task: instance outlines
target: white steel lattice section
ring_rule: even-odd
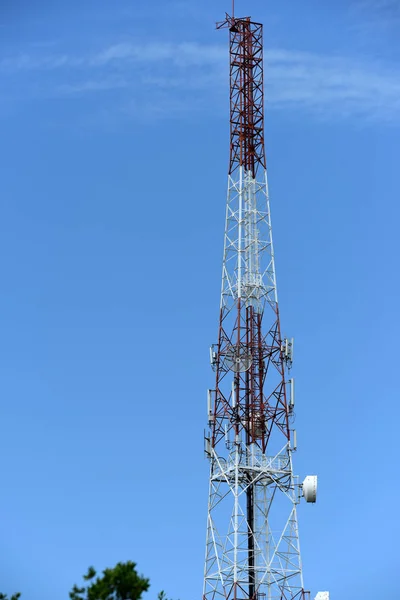
[[[286,401],[286,370],[282,355],[271,224],[266,173],[259,183],[241,167],[229,179],[226,220],[219,341],[216,346],[216,389],[212,391],[209,410],[210,436],[206,438],[208,455],[210,459],[210,481],[204,586],[204,600],[224,599],[229,600],[287,600],[306,598],[303,585],[297,521],[298,483],[292,472],[292,451],[288,421],[290,409]],[[268,320],[266,331],[261,331],[264,318]]]
[[[234,174],[229,176],[224,247],[221,301],[221,309],[230,310],[235,304],[237,299],[241,298],[261,312],[267,301],[275,309],[277,298],[272,232],[267,179],[265,170],[261,181],[256,181],[250,171],[245,172],[242,166]]]
[[[238,446],[233,446],[227,460],[219,458],[216,452],[212,450],[205,571],[204,598],[248,597],[249,564],[248,539],[250,524],[247,517],[247,501],[246,492],[251,485],[255,491],[253,531],[255,560],[254,575],[257,598],[276,600],[302,598],[303,586],[296,510],[297,498],[297,483],[292,473],[290,449],[286,446],[277,456],[269,458],[259,452],[253,453],[248,464],[244,464],[240,457],[243,449]]]

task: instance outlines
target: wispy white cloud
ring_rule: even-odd
[[[130,84],[125,80],[112,77],[108,79],[86,80],[77,83],[69,84],[62,84],[57,87],[56,93],[62,95],[80,95],[104,91],[127,88]]]
[[[365,63],[340,57],[324,56],[301,52],[269,51],[266,55],[266,83],[268,100],[276,107],[282,105],[301,106],[310,110],[317,110],[320,114],[342,116],[362,116],[387,120],[400,119],[400,70],[385,68],[377,64]]]
[[[4,74],[20,75],[22,79],[28,71],[41,71],[46,84],[56,90],[57,95],[93,94],[119,88],[122,103],[129,97],[130,102],[146,104],[150,112],[164,115],[166,105],[174,113],[174,106],[181,106],[217,110],[219,100],[227,91],[228,78],[227,67],[227,52],[224,46],[193,43],[142,43],[124,42],[108,46],[95,53],[79,56],[66,54],[34,55],[27,54],[0,59],[0,71]],[[265,72],[266,100],[273,109],[299,109],[311,111],[327,117],[354,116],[384,120],[400,121],[400,69],[347,58],[278,49],[268,49],[265,53],[266,68]],[[36,72],[36,80],[40,78]]]
[[[391,32],[398,34],[398,29],[400,22],[400,0],[356,0],[349,6],[349,11],[354,23],[355,30],[362,34],[366,35],[370,41],[375,38],[383,42],[385,41],[384,34]]]
[[[218,64],[226,55],[226,50],[218,46],[209,46],[192,43],[182,43],[178,44],[168,43],[157,43],[138,45],[131,43],[121,43],[112,46],[94,56],[90,61],[92,65],[115,64],[122,61],[131,62],[153,63],[156,62],[167,62],[171,65],[181,67],[191,67],[211,65],[212,66]]]
[[[400,0],[358,0],[357,5],[360,9],[367,9],[383,13],[390,14],[400,14]]]
[[[63,67],[75,67],[98,68],[106,66],[118,66],[124,63],[146,63],[167,62],[171,65],[182,67],[214,65],[226,57],[226,49],[218,46],[210,46],[193,43],[153,43],[137,44],[125,42],[112,45],[94,54],[79,56],[64,54],[42,55],[33,55],[25,53],[0,59],[0,71],[37,70],[55,69]]]
[[[71,58],[66,55],[49,55],[35,56],[26,53],[22,53],[15,56],[7,57],[0,59],[0,71],[7,73],[13,73],[17,71],[42,70],[50,70],[71,65]]]

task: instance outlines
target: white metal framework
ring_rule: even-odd
[[[304,594],[296,509],[300,495],[300,487],[292,469],[292,454],[295,449],[294,440],[286,439],[276,423],[272,423],[266,454],[257,442],[262,432],[256,433],[249,444],[245,419],[240,420],[236,433],[233,428],[231,415],[227,414],[223,438],[212,441],[212,432],[206,439],[206,452],[210,460],[210,479],[204,584],[204,598],[265,598],[269,600],[300,598]],[[266,171],[259,182],[254,179],[251,172],[245,172],[242,166],[235,173],[235,178],[229,176],[222,280],[221,303],[223,330],[234,330],[237,319],[237,303],[241,300],[243,309],[252,306],[255,313],[264,317],[264,310],[270,314],[271,327],[267,334],[276,329],[277,311],[277,295],[271,222]],[[219,368],[226,373],[219,380],[219,392],[229,399],[230,407],[234,411],[236,398],[240,396],[238,372],[246,372],[253,358],[242,353],[237,354],[235,364],[227,350]],[[209,394],[208,412],[211,429],[215,429],[217,392],[213,389]],[[292,342],[279,350],[287,372],[291,365]],[[280,385],[281,372],[271,369],[268,374],[268,388],[273,390]],[[285,377],[284,395],[289,413],[295,400],[287,390],[289,377]],[[250,489],[252,490],[253,513],[249,519],[248,506]],[[253,538],[253,552],[249,559],[249,533]],[[211,355],[215,362],[217,351]]]
[[[257,182],[250,171],[245,171],[242,165],[234,174],[228,176],[228,189],[222,278],[221,307],[230,310],[236,303],[238,298],[243,298],[251,302],[261,313],[267,300],[275,309],[277,302],[277,291],[275,274],[274,257],[268,191],[267,175],[265,170],[262,180]]]

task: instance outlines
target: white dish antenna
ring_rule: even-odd
[[[315,503],[317,495],[317,476],[307,476],[304,480],[302,485],[303,495],[307,503]],[[326,600],[322,597],[314,599],[317,600]]]
[[[240,347],[231,347],[226,351],[224,363],[227,368],[235,372],[243,372],[247,371],[250,367],[252,363],[252,356],[246,348]]]
[[[314,600],[330,600],[329,592],[318,592]]]

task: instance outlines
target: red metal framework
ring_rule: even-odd
[[[286,439],[290,439],[289,418],[289,411],[287,402],[279,318],[276,319],[265,336],[262,332],[262,313],[257,313],[253,306],[244,306],[242,299],[237,300],[237,317],[233,329],[230,333],[225,329],[224,323],[226,315],[222,309],[217,351],[216,370],[216,384],[212,433],[211,443],[213,447],[226,436],[226,427],[235,429],[235,433],[239,433],[239,429],[243,427],[246,431],[247,444],[256,444],[265,452],[272,433],[275,426]],[[247,370],[235,373],[235,401],[223,394],[224,380],[231,370],[232,356],[241,360],[249,360],[250,366]],[[270,381],[269,386],[265,385],[268,377]]]
[[[226,15],[225,21],[217,24],[217,29],[229,28],[230,34],[230,160],[229,173],[231,174],[241,165],[255,177],[260,166],[265,170],[266,165],[264,143],[264,103],[263,80],[263,28],[261,24],[252,22],[250,17],[237,18]]]
[[[275,424],[286,439],[290,439],[289,412],[287,403],[278,304],[272,303],[273,322],[269,325],[268,332],[264,335],[262,325],[264,310],[256,309],[251,299],[239,297],[235,301],[236,307],[222,307],[221,312],[216,367],[216,383],[211,443],[213,447],[224,437],[226,429],[246,429],[247,444],[255,443],[265,452]],[[263,25],[252,21],[250,17],[237,18],[226,15],[225,21],[217,24],[217,29],[230,28],[230,121],[231,127],[229,176],[241,167],[255,179],[259,168],[265,171],[263,72]],[[223,393],[224,381],[230,370],[229,360],[233,352],[238,359],[246,353],[251,359],[251,366],[245,372],[235,373],[234,400]],[[232,321],[232,311],[236,311],[236,320]]]

